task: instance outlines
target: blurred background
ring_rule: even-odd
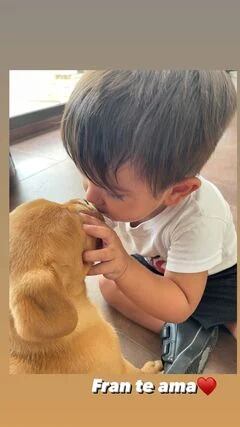
[[[9,76],[9,105],[10,127],[10,141],[14,142],[24,137],[28,137],[44,130],[49,129],[54,125],[54,121],[60,116],[72,90],[83,74],[83,70],[11,70]]]
[[[63,104],[66,102],[77,81],[81,78],[83,71],[81,70],[11,70],[9,76],[10,98],[10,118],[27,113]]]
[[[84,198],[81,175],[63,148],[59,128],[64,106],[77,81],[83,76],[84,70],[11,70],[9,78],[10,93],[9,98],[10,133],[9,157],[10,185],[10,211],[24,202],[39,198],[43,198],[58,202],[64,202],[73,198]],[[99,306],[104,315],[114,326],[118,333],[123,353],[136,366],[141,367],[146,361],[159,359],[161,353],[159,336],[132,322],[108,306],[103,299],[98,287],[98,276],[87,278],[87,284],[88,294],[95,304]],[[214,153],[201,172],[203,176],[213,182],[220,190],[230,205],[235,223],[237,222],[237,120],[236,115],[219,142]],[[236,373],[237,346],[235,340],[223,326],[220,330],[220,336],[215,350],[211,355],[204,371],[206,373]],[[233,70],[227,70],[232,77],[235,87],[237,87],[237,72]]]

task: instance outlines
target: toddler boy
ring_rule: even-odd
[[[162,330],[162,358],[166,373],[197,373],[202,371],[210,352],[216,343],[218,326],[224,324],[236,337],[236,234],[229,206],[217,188],[198,174],[211,155],[236,110],[236,92],[229,75],[223,71],[173,70],[156,71],[124,70],[105,70],[85,73],[73,92],[66,106],[62,122],[62,137],[65,148],[83,175],[85,181],[86,199],[94,204],[105,217],[106,224],[84,214],[85,230],[87,234],[103,239],[103,249],[85,252],[84,261],[94,263],[90,270],[89,275],[103,275],[99,282],[101,291],[106,301],[130,319],[155,332]]]

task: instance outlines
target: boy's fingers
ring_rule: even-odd
[[[112,260],[113,259],[107,248],[106,249],[94,250],[89,251],[85,251],[83,254],[83,258],[84,262],[95,262],[99,261],[103,262]]]
[[[109,264],[111,261],[110,262],[102,263],[97,264],[91,267],[87,274],[89,276],[103,274],[108,274],[109,272],[110,269],[111,271]]]
[[[79,214],[82,219],[84,224],[86,223],[87,224],[103,224],[103,221],[102,221],[95,217],[94,216],[83,213],[79,213]]]
[[[91,236],[104,240],[107,244],[110,243],[111,239],[112,231],[108,228],[105,226],[92,225],[88,224],[83,224],[83,228],[86,233]]]

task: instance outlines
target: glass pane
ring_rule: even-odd
[[[10,93],[10,99],[9,103],[10,113],[10,117],[16,116],[30,112],[65,103],[77,82],[82,75],[83,70],[11,70],[9,79]]]

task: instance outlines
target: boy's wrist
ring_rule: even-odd
[[[127,255],[126,261],[127,259],[126,265],[124,270],[115,280],[115,282],[120,289],[122,285],[123,284],[130,281],[131,279],[132,270],[135,264],[135,260],[133,259],[131,255]]]
[[[124,281],[124,278],[127,274],[129,270],[131,263],[131,261],[132,257],[130,255],[126,253],[126,256],[124,258],[123,266],[122,270],[119,275],[115,280],[115,281],[117,285],[117,282],[123,279]]]

